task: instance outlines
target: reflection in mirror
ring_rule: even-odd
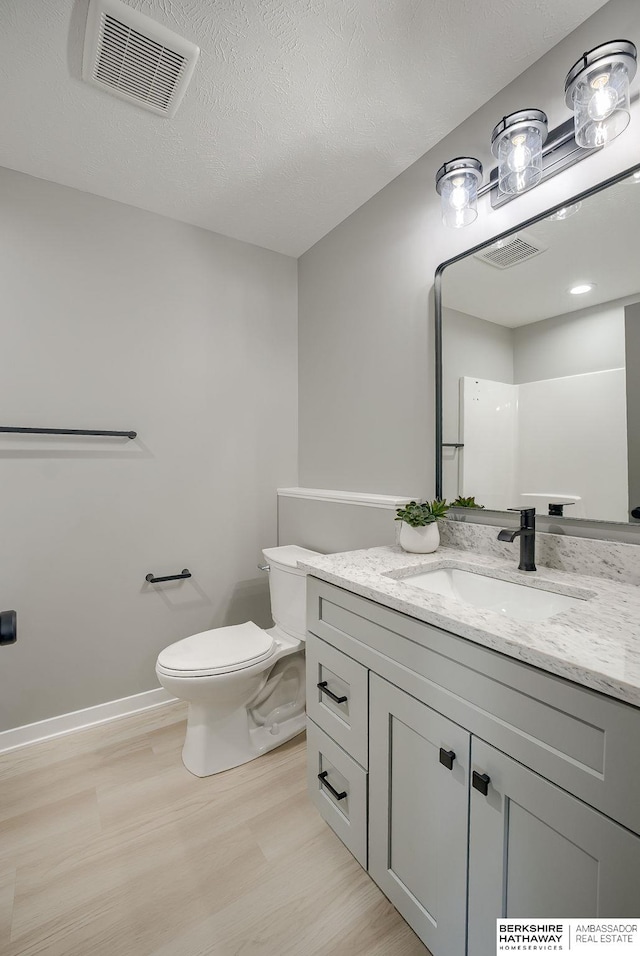
[[[640,264],[637,251],[640,231],[640,177],[636,174],[446,267],[442,275],[442,495],[449,500],[473,497],[479,505],[496,510],[533,505],[539,513],[617,522],[638,521],[640,504]]]

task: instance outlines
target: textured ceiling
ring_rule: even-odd
[[[503,271],[470,256],[445,270],[443,278],[443,303],[447,307],[512,328],[597,305],[640,294],[640,273],[638,267],[638,235],[640,231],[640,185],[623,181],[588,198],[574,215],[562,222],[545,219],[517,234],[545,246],[544,252]],[[581,283],[595,283],[593,290],[584,295],[571,295],[568,288]]]
[[[0,0],[0,165],[146,209],[297,257],[401,172],[604,3],[600,0],[214,0],[131,0],[129,5],[200,45],[201,53],[194,77],[176,116],[170,120],[148,113],[80,81],[87,0]]]

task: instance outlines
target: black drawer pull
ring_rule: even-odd
[[[482,794],[487,797],[490,778],[488,774],[480,774],[473,770],[472,779],[472,786]]]
[[[346,696],[337,696],[329,689],[327,685],[328,681],[324,681],[317,684],[317,688],[323,693],[330,697],[334,702],[340,704],[346,702],[349,698]]]
[[[451,750],[449,751],[444,750],[444,748],[440,748],[439,755],[439,762],[449,770],[452,770],[454,761],[456,757],[455,752]]]
[[[328,774],[328,771],[324,771],[318,774],[318,779],[320,780],[321,784],[325,786],[333,796],[337,800],[339,801],[347,797],[347,791],[338,792],[329,782],[327,778]]]

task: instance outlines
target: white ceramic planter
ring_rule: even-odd
[[[439,529],[437,521],[422,527],[413,527],[402,521],[400,524],[399,543],[400,547],[404,550],[411,553],[432,553],[438,548],[440,541]]]

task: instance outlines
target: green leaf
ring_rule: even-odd
[[[434,499],[432,502],[426,501],[419,503],[415,501],[408,502],[404,507],[400,507],[396,509],[397,516],[395,520],[399,520],[403,521],[412,527],[423,527],[445,517],[446,513],[450,507],[444,500]]]
[[[475,496],[465,497],[459,496],[451,503],[451,507],[474,508],[481,509],[485,507],[475,502]]]

